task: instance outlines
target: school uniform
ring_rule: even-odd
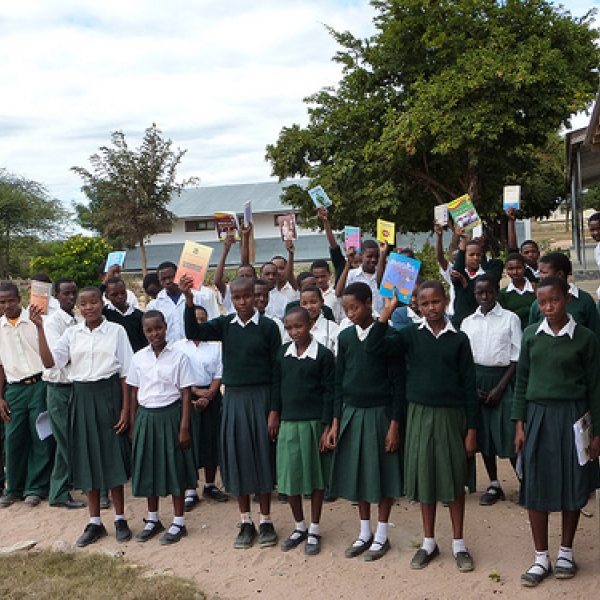
[[[523,290],[518,289],[511,281],[507,287],[501,289],[498,296],[498,303],[504,308],[516,314],[519,318],[521,322],[521,327],[523,331],[529,323],[529,315],[531,306],[535,301],[535,290],[531,281],[525,278],[525,284]]]
[[[361,266],[355,269],[351,269],[348,273],[347,278],[346,287],[353,283],[358,282],[366,283],[371,288],[372,294],[372,300],[373,310],[379,314],[384,309],[384,299],[379,292],[379,285],[377,281],[377,271],[371,274],[364,272],[363,267]]]
[[[281,421],[277,445],[277,472],[278,492],[289,495],[310,494],[314,490],[323,490],[329,483],[331,460],[331,452],[319,452],[319,443],[326,426],[331,425],[333,404],[335,361],[332,352],[319,343],[314,337],[308,347],[302,355],[298,356],[296,344],[290,341],[280,349],[275,370],[275,393],[272,400],[271,409],[279,413]]]
[[[181,390],[194,384],[194,374],[188,358],[182,351],[168,344],[157,357],[151,346],[142,349],[133,356],[127,377],[127,384],[138,389],[137,400],[138,404],[134,427],[132,455],[132,494],[137,497],[174,496],[183,496],[187,489],[195,489],[197,485],[197,472],[194,462],[192,449],[182,450],[179,441],[182,413]]]
[[[117,435],[113,428],[119,420],[122,407],[122,396],[121,379],[127,375],[133,353],[124,328],[103,318],[102,324],[90,331],[85,321],[67,329],[52,350],[55,366],[62,369],[70,362],[70,376],[73,383],[73,391],[71,409],[71,423],[72,445],[70,455],[70,474],[73,487],[86,492],[99,489],[110,489],[124,484],[129,479],[131,466],[131,451],[127,433]]]
[[[405,491],[408,498],[426,505],[439,501],[450,502],[463,496],[465,488],[475,492],[475,458],[467,459],[464,444],[467,429],[477,429],[479,416],[474,364],[468,338],[448,321],[437,337],[426,320],[419,325],[411,325],[399,331],[388,328],[386,324],[376,322],[366,341],[366,349],[372,360],[382,357],[407,356],[406,399],[408,403],[405,450]]]
[[[287,298],[288,302],[299,299],[300,294],[298,290],[295,290],[292,286],[289,281],[285,281],[287,282],[281,288],[277,288],[279,292]]]
[[[226,315],[227,314],[233,314],[235,311],[231,298],[231,293],[229,284],[226,287],[225,295],[223,297],[218,289],[216,293],[217,295],[217,299],[221,305]]]
[[[258,493],[270,493],[274,487],[273,448],[268,434],[267,421],[273,385],[273,372],[281,339],[278,328],[272,320],[255,312],[251,319],[244,324],[237,314],[222,316],[204,323],[197,323],[192,306],[185,308],[185,331],[188,339],[222,341],[223,376],[221,381],[225,386],[220,437],[220,464],[223,483],[227,491],[236,497]]]
[[[0,318],[0,364],[4,369],[7,382],[5,386],[4,397],[11,411],[10,420],[5,426],[6,495],[20,498],[32,495],[44,498],[48,495],[54,449],[54,439],[50,436],[44,440],[40,440],[35,427],[36,418],[46,410],[46,384],[42,379],[43,366],[39,353],[37,327],[30,321],[28,311],[22,308],[20,314],[14,325],[10,323],[5,315]]]
[[[364,329],[355,325],[340,332],[338,339],[333,416],[339,419],[338,439],[333,458],[331,494],[352,501],[363,501],[379,504],[383,499],[400,497],[402,493],[402,450],[391,453],[385,451],[385,440],[392,420],[399,422],[401,432],[404,421],[403,394],[405,373],[403,357],[376,356],[366,353],[365,341],[374,325]],[[382,325],[385,331],[388,325]]]
[[[600,486],[600,474],[597,460],[580,467],[578,461],[574,438],[573,425],[587,410],[591,411],[593,423],[600,423],[600,344],[594,333],[579,325],[571,315],[564,328],[556,334],[550,329],[546,319],[540,324],[529,326],[523,336],[520,356],[517,368],[515,392],[512,411],[512,420],[525,422],[525,441],[522,452],[524,477],[520,493],[520,503],[528,509],[542,511],[577,511],[587,504],[590,493]]]
[[[265,316],[279,318],[282,322],[285,316],[286,308],[289,301],[287,297],[280,292],[276,287],[269,291],[269,299],[265,311]]]
[[[327,319],[321,313],[311,329],[311,334],[316,341],[324,346],[332,352],[337,357],[337,341],[340,329],[336,323]]]
[[[420,324],[424,319],[415,313],[410,306],[402,306],[395,309],[390,319],[392,327],[397,330],[399,330],[414,323]]]
[[[131,305],[128,306],[125,312],[122,312],[112,304],[106,304],[103,308],[102,312],[108,321],[118,324],[125,328],[126,332],[134,353],[147,346],[148,342],[143,332],[142,320],[143,312]]]
[[[139,309],[139,302],[136,296],[130,289],[126,289],[126,301],[128,305],[134,309]],[[103,301],[106,306],[111,307],[115,306],[105,296],[106,285],[102,284],[99,287],[103,294]]]
[[[322,295],[325,305],[331,310],[333,319],[338,325],[345,316],[342,303],[342,299],[336,296],[335,290],[331,285],[324,292],[322,289]],[[327,315],[325,315],[328,319]]]
[[[480,308],[462,322],[461,330],[468,336],[475,364],[477,390],[488,392],[495,388],[503,377],[510,364],[518,362],[522,335],[520,321],[516,314],[504,309],[497,303],[485,316]],[[515,426],[511,419],[513,388],[512,380],[506,387],[499,404],[493,408],[480,404],[480,426],[477,431],[478,449],[484,456],[498,456],[502,458],[515,458],[514,446]]]
[[[325,303],[322,308],[322,315],[327,319],[331,321],[335,321],[334,315],[332,309],[328,306]],[[286,316],[291,309],[296,307],[301,306],[300,300],[290,301],[286,306]]]

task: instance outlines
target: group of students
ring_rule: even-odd
[[[360,532],[344,555],[378,561],[389,551],[388,524],[393,500],[404,495],[421,505],[424,539],[411,561],[411,569],[425,568],[440,552],[434,535],[438,501],[448,506],[453,533],[452,551],[460,572],[473,571],[474,562],[464,540],[465,490],[475,491],[475,452],[481,451],[490,483],[479,504],[492,505],[504,497],[497,475],[497,457],[510,459],[521,479],[520,500],[529,511],[536,555],[535,564],[520,577],[524,586],[536,586],[552,572],[548,549],[548,512],[562,510],[562,541],[553,571],[557,578],[572,578],[578,570],[571,549],[580,511],[599,482],[600,435],[592,439],[590,463],[579,467],[571,425],[590,409],[593,422],[600,422],[600,318],[591,297],[568,282],[572,264],[564,254],[525,252],[531,240],[507,256],[506,270],[511,284],[499,290],[503,262],[486,258],[483,239],[469,240],[464,231],[453,264],[439,260],[454,293],[451,319],[445,287],[438,281],[418,281],[409,307],[381,297],[378,291],[388,247],[365,239],[360,255],[351,249],[344,258],[328,223],[326,209],[319,209],[337,279],[333,287],[328,261],[315,261],[309,271],[293,277],[293,242],[286,242],[289,258],[277,257],[262,266],[259,278],[244,254],[246,231],[242,234],[242,263],[229,287],[223,281],[224,265],[234,237],[228,236],[214,277],[224,315],[210,289],[193,290],[191,277],[175,281],[175,265],[165,262],[157,268],[161,291],[137,321],[148,344],[133,353],[133,313],[122,280],[108,276],[105,289],[90,287],[78,292],[82,322],[66,322],[63,336],[53,340],[37,306],[22,311],[18,291],[11,283],[0,284],[0,359],[8,383],[0,401],[0,415],[6,423],[7,490],[0,502],[5,507],[22,498],[45,497],[41,458],[49,456],[49,440],[37,440],[25,415],[43,411],[47,379],[49,415],[52,391],[68,387],[64,494],[58,501],[50,489],[50,504],[70,506],[70,488],[86,491],[91,519],[77,545],[87,545],[107,534],[100,518],[101,490],[112,490],[118,541],[133,537],[124,516],[123,486],[131,475],[133,495],[148,498],[148,517],[136,540],[147,541],[165,529],[158,517],[158,497],[173,496],[174,519],[160,543],[173,544],[186,534],[184,512],[207,453],[212,457],[205,476],[212,490],[217,459],[225,490],[236,498],[242,522],[233,547],[274,546],[279,540],[269,513],[272,489],[287,495],[295,526],[280,548],[287,552],[303,544],[306,556],[319,554],[322,542],[320,520],[325,492],[359,504]],[[54,283],[61,311],[73,318],[75,291],[59,279]],[[257,494],[261,513],[258,532],[251,515],[251,497]],[[210,419],[194,425],[195,408],[204,412],[214,406]],[[310,495],[310,524],[304,518],[303,495]],[[65,382],[48,380],[44,368],[67,378]],[[514,214],[509,212],[511,246],[515,247]],[[371,525],[371,504],[378,504],[377,527]],[[68,288],[71,300],[64,306],[61,299]]]

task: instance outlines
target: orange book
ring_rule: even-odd
[[[212,254],[212,248],[192,241],[185,241],[183,249],[176,274],[175,279],[177,283],[184,274],[194,279],[193,289],[200,289],[208,269],[210,258]]]
[[[44,282],[32,280],[30,283],[30,304],[42,308],[44,314],[48,314],[49,301],[52,294],[52,284]]]

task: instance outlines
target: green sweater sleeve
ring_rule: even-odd
[[[198,323],[195,316],[195,312],[194,308],[186,305],[184,313],[184,320],[185,332],[187,339],[193,340],[210,341],[223,341],[223,324],[227,317],[221,316],[204,323]]]

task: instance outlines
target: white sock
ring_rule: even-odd
[[[271,523],[270,515],[266,515],[260,514],[260,524],[267,523]]]
[[[568,548],[561,545],[559,548],[559,551],[556,563],[557,566],[566,567],[571,567],[573,562],[573,552],[572,548]],[[560,559],[564,559],[561,564],[558,562],[562,560]]]
[[[115,515],[115,522],[121,520],[126,520],[124,514],[119,514],[121,515]]]
[[[217,486],[213,483],[205,483],[204,488],[204,489],[208,489],[216,487]]]
[[[102,525],[102,522],[100,517],[90,517],[90,524],[93,524],[98,526]]]
[[[372,536],[370,520],[364,520],[360,519],[360,532],[358,540],[354,542],[353,546],[357,547],[370,540]]]
[[[197,497],[197,491],[194,489],[190,490],[187,490],[185,496],[186,498],[190,498]]]
[[[387,540],[388,534],[388,522],[378,522],[378,524],[374,538],[374,542],[376,542],[379,544],[383,544]]]
[[[296,540],[296,539],[300,538],[302,534],[298,532],[306,532],[307,528],[306,524],[304,520],[300,521],[302,522],[295,522],[295,531],[290,535],[290,539]]]
[[[460,552],[466,552],[467,550],[466,545],[464,541],[464,539],[454,539],[453,542],[453,553],[455,557]]]
[[[490,483],[490,487],[501,488],[500,482],[497,480],[491,480]]]
[[[180,527],[183,527],[185,524],[185,519],[183,516],[179,517],[175,516],[173,520],[173,524],[170,527],[168,531],[171,535],[175,535],[179,533],[180,531]]]
[[[432,554],[435,549],[437,544],[436,543],[435,538],[431,537],[432,538],[425,537],[422,544],[421,548],[425,550],[426,551],[428,555]]]
[[[320,536],[320,525],[317,523],[311,523],[310,526],[309,531],[309,535],[307,539],[307,544],[316,544],[318,543],[318,539],[310,536]]]
[[[251,524],[253,523],[250,512],[245,512],[247,513],[241,513],[241,522],[243,523],[247,523]]]
[[[533,574],[540,575],[544,575],[545,573],[544,569],[548,569],[550,565],[549,552],[545,551],[540,552],[536,551],[535,554],[535,564],[526,572]]]
[[[148,512],[148,517],[147,522],[144,528],[144,530],[150,531],[154,529],[158,520],[158,512]]]

